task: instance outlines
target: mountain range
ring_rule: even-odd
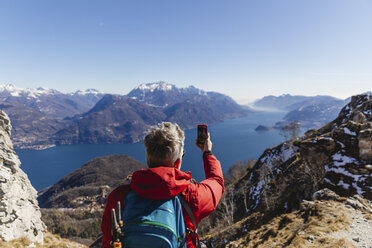
[[[163,82],[142,84],[132,90],[126,95],[110,95],[93,89],[81,90],[71,93],[62,93],[58,91],[41,87],[36,89],[22,89],[10,84],[0,84],[0,109],[6,111],[13,124],[13,144],[18,148],[29,148],[38,149],[63,144],[119,143],[130,143],[140,141],[148,128],[162,121],[169,121],[178,123],[184,129],[191,128],[200,123],[210,124],[228,119],[246,116],[254,110],[238,104],[231,97],[215,92],[207,92],[192,86],[185,88],[179,88],[174,85]],[[318,128],[336,118],[339,111],[350,99],[343,100],[328,96],[294,96],[288,94],[279,96],[266,96],[252,104],[254,108],[265,109],[274,109],[287,112],[283,119],[278,121],[272,128],[281,128],[296,120],[302,128]],[[257,130],[271,130],[262,123],[262,128]]]
[[[190,128],[200,123],[210,124],[230,118],[243,117],[252,112],[247,107],[237,104],[231,97],[215,92],[206,92],[192,86],[185,88],[178,88],[174,85],[163,82],[143,84],[135,88],[127,95],[115,95],[105,94],[93,89],[67,94],[45,88],[31,89],[21,89],[11,85],[0,85],[0,108],[9,114],[14,127],[12,138],[14,146],[21,148],[42,148],[62,144],[120,143],[137,142],[142,139],[146,130],[162,121],[170,121],[178,123],[184,129]]]
[[[73,93],[67,93],[69,94],[62,93],[56,90],[40,87],[36,89],[25,89],[19,88],[11,84],[2,84],[0,87],[0,101],[15,104],[33,109],[50,117],[54,117],[60,119],[73,116],[87,111],[91,108],[103,97],[104,93],[98,91],[93,89],[89,89],[84,91],[80,90]]]
[[[336,118],[341,109],[349,102],[351,98],[348,98],[344,100],[329,96],[320,95],[316,96],[306,96],[285,94],[280,96],[266,96],[252,103],[254,108],[275,111],[282,111],[287,112],[282,121],[278,121],[274,126],[274,128],[281,128],[294,121],[298,122],[300,126],[307,129],[312,128],[320,128],[320,127]]]

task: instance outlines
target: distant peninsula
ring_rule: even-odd
[[[274,129],[273,127],[269,127],[264,125],[260,125],[256,127],[255,130],[255,131],[260,132],[266,131],[270,131]]]

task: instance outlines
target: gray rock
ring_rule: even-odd
[[[334,200],[338,197],[339,197],[336,193],[331,190],[327,188],[325,188],[323,189],[318,191],[313,194],[312,199],[315,200]]]
[[[352,239],[356,242],[359,242],[360,240],[360,238],[359,237],[355,237]]]
[[[359,154],[360,158],[368,163],[371,163],[372,161],[372,129],[367,129],[363,130],[359,133],[358,138]]]
[[[0,111],[0,240],[7,241],[18,238],[25,237],[34,242],[43,243],[43,233],[45,226],[41,219],[41,215],[37,200],[37,192],[32,186],[27,176],[20,168],[20,161],[14,150],[10,139],[11,129],[10,121],[8,117],[4,112]]]

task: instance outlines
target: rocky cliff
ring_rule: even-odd
[[[244,227],[248,230],[257,228],[271,220],[273,217],[299,209],[304,200],[311,200],[314,193],[320,189],[329,188],[342,197],[350,197],[357,195],[371,201],[372,193],[372,95],[359,95],[353,97],[351,102],[344,107],[336,119],[320,129],[308,131],[305,135],[294,140],[285,142],[264,152],[252,169],[249,169],[245,175],[227,187],[221,203],[210,220],[212,226],[220,220],[232,224],[241,221],[249,216],[255,215],[256,219]],[[215,237],[217,244],[222,242],[219,237]]]
[[[11,127],[9,118],[4,112],[0,111],[0,240],[7,241],[23,237],[25,237],[31,241],[41,243],[43,242],[43,237],[44,225],[41,219],[41,215],[37,200],[37,192],[32,186],[27,176],[20,168],[20,161],[14,150],[10,139],[11,131]]]

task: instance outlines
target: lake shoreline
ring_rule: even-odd
[[[134,143],[126,144],[85,144],[59,145],[41,150],[23,149],[15,149],[21,161],[23,169],[28,176],[35,189],[39,191],[58,182],[62,178],[73,171],[79,168],[89,161],[95,158],[115,154],[126,154],[141,162],[146,163],[145,149],[142,141]],[[210,125],[209,130],[213,144],[213,152],[221,163],[224,172],[226,172],[231,165],[239,161],[251,158],[256,159],[263,153],[266,148],[274,146],[284,141],[278,130],[274,130],[270,132],[256,132],[254,129],[261,124],[265,124],[269,125],[273,124],[282,118],[283,114],[277,113],[254,113],[246,117],[230,119]],[[187,153],[183,160],[182,170],[191,172],[193,177],[198,181],[204,180],[203,160],[200,154],[200,150],[195,145],[196,131],[196,127],[185,130],[185,149]]]

